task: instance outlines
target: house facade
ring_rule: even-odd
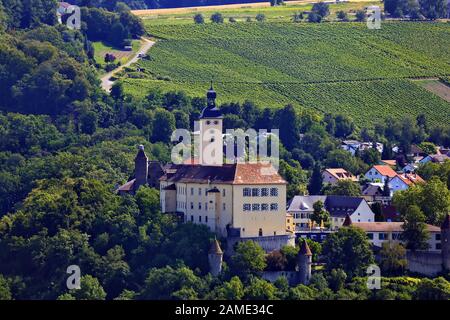
[[[367,171],[365,175],[365,178],[372,182],[377,182],[384,183],[386,178],[390,178],[389,179],[393,178],[397,175],[396,171],[391,168],[390,166],[384,165],[375,165]]]
[[[342,168],[328,168],[323,171],[322,175],[323,179],[323,183],[327,183],[333,185],[337,183],[338,181],[343,180],[350,180],[356,182],[358,181],[358,178],[346,170]]]
[[[324,208],[330,213],[331,221],[331,227],[334,231],[343,225],[346,215],[350,215],[354,221],[365,222],[374,222],[374,214],[373,212],[364,198],[358,197],[338,196],[330,195],[328,196],[295,196],[290,203],[287,212],[293,215],[297,231],[300,231],[309,229],[311,217],[314,211],[313,204],[320,200],[324,205]]]

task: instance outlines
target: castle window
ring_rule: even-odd
[[[265,197],[268,196],[269,196],[269,189],[267,188],[262,188],[261,191],[261,196]]]
[[[251,188],[244,188],[243,191],[243,196],[246,197],[252,196],[251,195]]]
[[[260,211],[260,204],[252,204],[252,211]]]
[[[278,188],[271,188],[270,191],[270,195],[273,196],[278,196]]]
[[[202,216],[199,216],[199,222],[202,222]]]
[[[263,234],[262,228],[259,228],[259,233],[258,233],[260,237],[264,235]]]
[[[194,217],[195,216],[191,215],[191,222],[194,222]]]
[[[269,209],[269,205],[265,203],[264,203],[262,204],[261,205],[261,211],[268,211]]]
[[[249,204],[243,204],[243,211],[250,211],[251,209],[251,205]]]
[[[198,205],[198,209],[201,210],[202,209],[202,205],[199,201]]]
[[[226,189],[223,189],[222,194],[223,197],[227,196],[226,195]]]
[[[213,136],[210,140],[210,141],[212,144],[215,140]]]
[[[218,125],[219,122],[216,120],[214,122],[215,125]]]
[[[191,187],[191,194],[193,197],[194,193],[194,189],[195,188]]]
[[[205,222],[208,223],[208,216],[205,216]]]
[[[438,233],[436,234],[435,235],[435,240],[437,241],[441,240],[441,235],[442,234]]]
[[[278,209],[278,204],[276,203],[272,203],[270,206],[270,210],[273,211],[277,211]]]
[[[212,124],[210,123],[212,122],[208,120],[206,123],[208,125]]]
[[[227,204],[223,203],[223,211],[227,210],[226,209],[226,205]]]
[[[260,191],[259,188],[252,188],[252,196],[255,197],[259,196],[260,195]]]
[[[194,205],[192,201],[190,204],[191,209],[194,209]]]

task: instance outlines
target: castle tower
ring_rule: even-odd
[[[134,188],[135,192],[141,185],[143,185],[147,184],[148,174],[148,158],[145,153],[144,151],[144,147],[145,146],[141,145],[138,148],[138,152],[135,158],[135,179]]]
[[[210,248],[208,255],[208,260],[210,269],[210,273],[214,276],[216,276],[221,273],[222,270],[223,252],[220,247],[220,243],[215,238]]]
[[[221,166],[223,163],[223,140],[222,136],[223,124],[223,118],[219,109],[217,108],[215,100],[217,95],[211,83],[211,87],[207,94],[207,106],[203,110],[199,120],[200,141],[199,156],[199,163],[202,165],[212,165]]]
[[[448,271],[450,270],[450,215],[448,214],[447,214],[441,226],[441,251],[444,269]]]
[[[300,249],[297,258],[297,263],[300,280],[300,284],[308,285],[311,277],[312,254],[306,240],[303,240],[302,244],[300,245]]]

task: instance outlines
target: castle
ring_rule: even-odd
[[[119,188],[119,193],[133,193],[142,185],[156,185],[155,181],[158,176],[161,209],[162,213],[177,214],[183,221],[204,225],[221,237],[227,238],[228,247],[226,251],[231,253],[234,242],[246,240],[252,240],[258,243],[267,251],[279,249],[285,245],[294,245],[295,238],[293,234],[286,231],[286,182],[270,164],[258,162],[252,163],[239,163],[223,164],[223,118],[220,110],[215,104],[216,94],[212,87],[207,93],[207,105],[203,110],[199,120],[200,152],[198,159],[184,164],[168,164],[164,167],[148,161],[143,146],[140,146],[135,161],[135,178]],[[214,149],[213,154],[207,152]],[[211,159],[205,159],[206,154]]]

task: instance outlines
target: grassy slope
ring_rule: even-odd
[[[133,51],[125,51],[120,48],[116,48],[105,42],[93,42],[93,45],[95,54],[94,56],[96,63],[103,67],[105,64],[104,57],[106,53],[112,53],[118,56],[124,56],[120,60],[121,64],[126,63],[133,55],[135,53],[139,50],[141,44],[140,40],[133,40],[132,45]]]
[[[352,23],[301,24],[287,23],[240,23],[219,25],[155,25],[148,30],[154,35],[163,39],[150,52],[152,60],[139,62],[147,69],[147,79],[125,79],[126,91],[143,96],[151,88],[160,88],[165,91],[179,89],[184,90],[191,95],[203,95],[208,82],[214,79],[221,102],[252,100],[262,106],[279,107],[288,103],[327,112],[343,112],[353,117],[360,126],[372,124],[374,120],[387,115],[401,116],[407,114],[416,115],[423,112],[427,113],[431,122],[450,121],[450,104],[405,78],[414,77],[434,77],[450,75],[450,25],[439,23],[384,23],[381,30],[368,30],[364,24]]]

